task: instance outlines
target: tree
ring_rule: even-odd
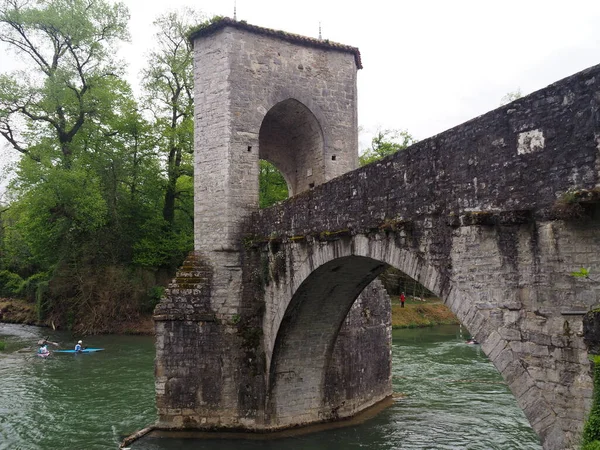
[[[359,164],[361,167],[368,164],[400,151],[417,142],[406,130],[378,130],[376,135],[372,139],[370,148],[365,150],[359,157]]]
[[[157,47],[150,55],[147,68],[143,72],[145,96],[145,104],[154,116],[154,123],[158,138],[158,147],[165,156],[166,176],[166,186],[163,209],[163,218],[172,230],[174,222],[177,200],[187,193],[182,188],[189,189],[192,184],[181,181],[183,177],[193,178],[192,158],[193,154],[193,57],[191,44],[187,38],[187,34],[191,26],[202,21],[202,14],[188,8],[180,13],[171,12],[158,18],[153,24],[160,29],[156,35]],[[192,192],[188,191],[188,198],[192,198]],[[191,217],[192,213],[188,210],[187,214]],[[189,201],[187,207],[192,207]]]
[[[259,175],[259,208],[266,208],[278,202],[288,198],[288,188],[287,183],[279,170],[271,163],[265,160],[260,160]]]
[[[51,164],[58,162],[68,169],[71,165],[75,148],[75,138],[87,121],[98,113],[101,100],[98,95],[106,89],[107,82],[119,72],[112,58],[115,43],[128,37],[127,30],[128,11],[122,3],[111,4],[101,0],[42,0],[34,3],[26,0],[3,0],[0,6],[0,38],[29,62],[28,72],[0,75],[0,133],[15,150],[39,162],[44,160]]]
[[[34,2],[25,0],[0,0],[0,39],[24,59],[28,70],[0,75],[0,134],[11,147],[22,155],[11,189],[13,201],[7,215],[10,225],[7,235],[16,243],[28,246],[18,254],[29,254],[38,268],[47,269],[63,258],[73,257],[72,251],[81,247],[81,243],[106,225],[107,198],[103,195],[103,179],[95,157],[106,131],[105,124],[109,116],[114,116],[115,103],[128,93],[128,87],[118,76],[120,71],[113,59],[116,44],[128,37],[127,29],[128,11],[121,3],[112,4],[102,0],[42,0]]]

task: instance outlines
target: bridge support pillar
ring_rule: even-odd
[[[263,248],[246,249],[244,231],[252,214],[258,211],[259,183],[259,158],[269,161],[281,171],[292,195],[307,191],[357,167],[358,151],[356,73],[361,67],[359,49],[256,27],[225,19],[194,32],[195,74],[195,180],[194,252],[187,258],[155,312],[157,344],[156,389],[160,428],[262,430],[346,418],[391,394],[389,297],[378,287],[352,311],[343,325],[343,315],[330,332],[316,372],[306,371],[313,385],[288,383],[279,401],[289,399],[295,389],[314,388],[313,404],[299,405],[298,416],[281,419],[270,409],[269,384],[272,343],[278,332],[266,319],[276,307],[265,298],[266,284],[276,283]],[[365,322],[364,311],[380,311],[378,321]],[[359,292],[347,300],[346,314]],[[377,361],[377,373],[365,362]],[[294,342],[305,347],[310,342]],[[352,366],[342,365],[352,359]]]

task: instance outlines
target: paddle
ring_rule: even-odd
[[[58,347],[59,345],[59,344],[55,342],[49,341],[47,339],[43,338],[44,339],[39,340],[37,344],[39,345],[50,344],[51,344]]]

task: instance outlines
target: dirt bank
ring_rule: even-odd
[[[36,311],[34,305],[21,300],[0,298],[0,322],[34,325],[39,325]]]
[[[392,328],[410,328],[431,326],[445,324],[458,324],[459,322],[455,315],[442,303],[436,299],[429,299],[422,301],[408,299],[403,309],[395,299],[392,304]],[[39,322],[34,305],[21,300],[1,298],[0,303],[0,322],[16,323],[52,327],[52,323]],[[115,323],[109,332],[116,334],[154,335],[154,324],[151,315],[143,315],[137,318]]]
[[[41,322],[39,321],[35,305],[27,302],[23,300],[15,299],[0,298],[0,322],[33,325],[55,328],[52,320]],[[154,324],[151,315],[141,315],[136,318],[113,323],[110,330],[102,330],[108,333],[115,334],[148,335],[154,334]],[[84,334],[97,334],[92,330]]]

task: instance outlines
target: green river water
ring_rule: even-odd
[[[359,425],[274,440],[184,440],[145,438],[132,445],[131,450],[201,449],[205,450],[342,449],[455,449],[484,450],[541,449],[539,441],[497,371],[477,346],[467,345],[458,325],[394,331],[393,352],[394,391],[405,395],[375,417]],[[122,336],[94,336],[84,340],[84,346],[106,348],[103,352],[81,355],[53,355],[46,360],[17,350],[34,344],[41,336],[60,343],[70,349],[77,339],[67,334],[34,327],[0,323],[0,340],[6,341],[7,349],[0,353],[0,450],[73,450],[116,449],[122,437],[155,422],[153,374],[154,342],[152,337]]]

